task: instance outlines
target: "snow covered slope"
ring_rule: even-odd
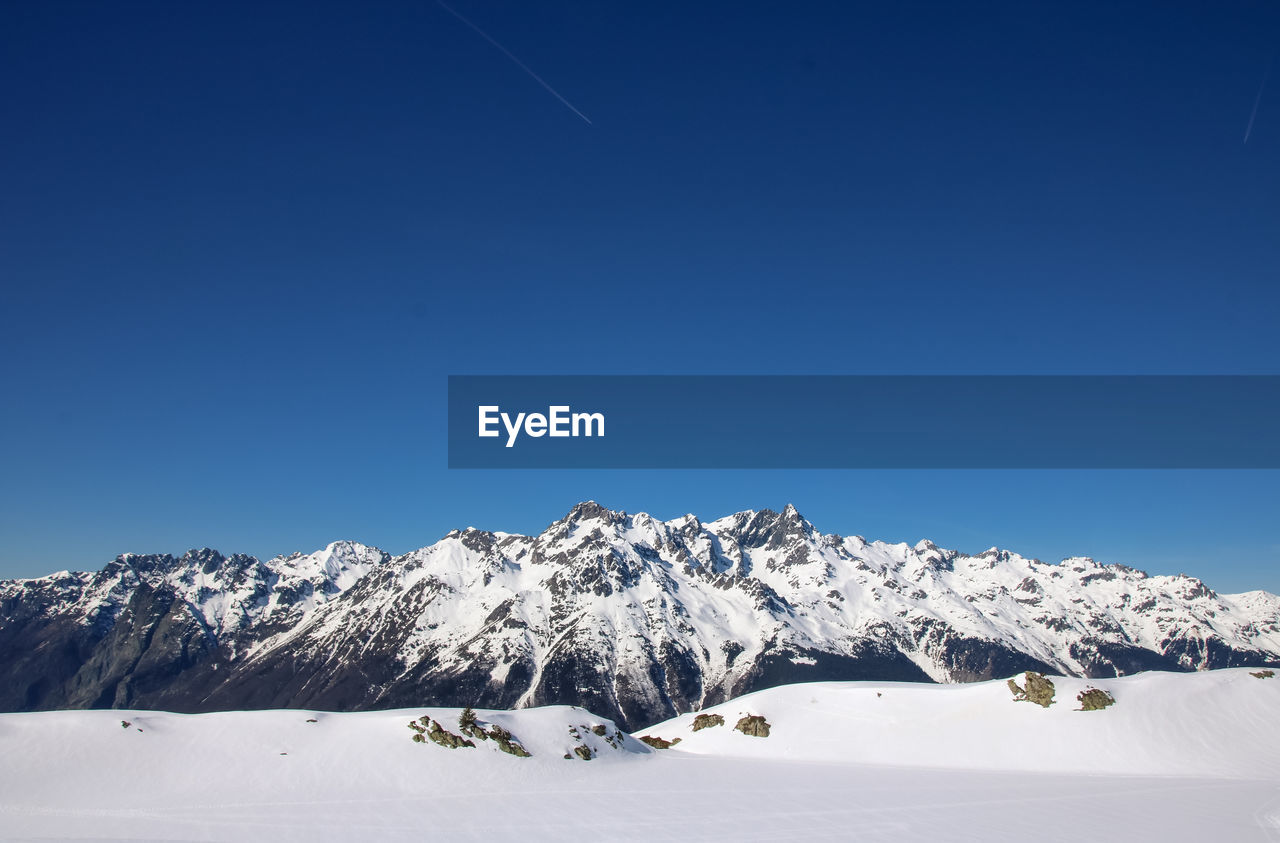
[[[0,583],[0,710],[95,706],[148,707],[195,711],[308,706],[340,710],[402,707],[426,702],[506,708],[553,704],[581,704],[633,729],[761,688],[798,681],[859,679],[966,682],[1033,669],[1085,676],[1113,676],[1145,669],[1185,670],[1280,663],[1280,598],[1269,594],[1218,595],[1195,578],[1156,576],[1079,557],[1050,565],[995,548],[972,557],[922,542],[913,547],[821,533],[793,508],[743,512],[706,523],[691,515],[665,522],[586,502],[534,537],[466,529],[398,558],[356,543],[337,543],[316,554],[258,560],[197,550],[181,558],[125,555],[99,572]]]
[[[290,710],[183,715],[143,711],[68,711],[0,715],[0,836],[6,839],[337,840],[792,839],[1062,841],[1071,840],[1260,841],[1280,837],[1280,734],[1272,727],[1280,705],[1280,678],[1258,679],[1234,669],[1195,674],[1146,674],[1094,683],[1113,691],[1116,705],[1101,711],[1076,711],[1074,696],[1085,682],[1055,677],[1059,700],[1047,709],[1014,700],[1002,681],[954,687],[899,683],[815,683],[774,688],[717,706],[727,724],[692,733],[688,714],[646,731],[683,739],[673,749],[651,751],[594,714],[565,706],[477,713],[482,728],[503,727],[533,753],[527,759],[505,754],[490,740],[457,750],[414,739],[408,723],[424,716],[457,733],[459,709],[421,709],[339,714]],[[771,726],[769,737],[750,737],[731,729],[741,713],[761,714]],[[589,762],[574,748],[590,745]]]
[[[723,716],[724,726],[694,730],[692,712],[646,729],[645,734],[681,740],[672,751],[705,755],[750,757],[819,762],[1086,774],[1219,776],[1280,780],[1280,677],[1258,678],[1242,668],[1190,674],[1152,672],[1116,679],[1087,680],[1054,676],[1055,698],[1049,708],[1014,700],[1011,690],[1001,681],[956,685],[928,685],[916,683],[804,683],[759,691],[700,712]],[[1083,711],[1077,696],[1089,687],[1109,691],[1116,703],[1101,711]],[[762,714],[771,728],[769,738],[751,737],[733,728],[741,717]]]

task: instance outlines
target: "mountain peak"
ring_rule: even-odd
[[[587,500],[574,505],[562,521],[577,522],[595,519],[602,520],[610,523],[625,519],[626,513],[622,511],[613,511],[592,500]]]
[[[789,542],[801,540],[814,536],[816,532],[812,524],[802,517],[793,505],[788,504],[780,514],[768,508],[757,511],[746,511],[735,515],[733,519],[739,526],[740,540],[746,548],[778,549]]]
[[[782,522],[789,525],[799,527],[803,532],[808,533],[813,532],[813,525],[798,510],[792,503],[787,503],[779,517]]]

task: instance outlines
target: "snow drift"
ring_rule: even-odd
[[[893,683],[813,683],[769,689],[711,708],[726,724],[693,732],[688,714],[644,731],[682,740],[671,749],[653,751],[592,712],[567,706],[476,712],[481,724],[505,728],[533,753],[526,759],[502,753],[490,740],[460,750],[414,740],[408,722],[426,716],[457,732],[460,710],[436,708],[342,714],[289,710],[186,715],[143,711],[75,711],[0,715],[0,816],[5,837],[186,840],[445,839],[557,840],[586,836],[596,839],[884,839],[1078,840],[1082,839],[1257,840],[1280,831],[1280,739],[1273,724],[1280,707],[1280,678],[1256,678],[1243,669],[1195,674],[1147,674],[1093,683],[1113,693],[1116,705],[1101,711],[1077,711],[1084,680],[1055,677],[1056,701],[1048,709],[1015,700],[1003,681],[952,687]],[[761,714],[770,725],[769,737],[750,737],[732,728],[743,714]]]

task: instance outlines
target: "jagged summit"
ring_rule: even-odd
[[[756,689],[793,681],[831,679],[962,681],[1000,677],[1028,669],[1105,677],[1152,668],[1181,670],[1280,663],[1280,597],[1262,592],[1221,596],[1195,578],[1158,576],[1078,557],[1050,565],[997,547],[972,556],[922,541],[913,546],[822,533],[793,507],[741,511],[706,523],[692,514],[668,521],[583,501],[535,537],[467,528],[452,531],[434,544],[397,557],[352,540],[265,561],[201,548],[180,556],[124,554],[98,571],[0,583],[0,710],[124,705],[185,710],[304,706],[339,710],[434,704],[504,707],[562,703],[582,705],[635,728]]]
[[[579,521],[597,519],[613,522],[626,519],[627,513],[621,511],[615,512],[604,507],[591,499],[577,504],[566,514],[566,520]]]

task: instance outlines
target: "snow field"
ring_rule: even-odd
[[[619,740],[611,723],[581,709],[558,706],[507,712],[478,711],[481,721],[507,727],[534,756],[524,759],[502,754],[490,740],[468,750],[414,743],[407,722],[427,714],[455,732],[459,710],[434,708],[343,714],[286,710],[187,715],[138,711],[71,711],[0,715],[0,839],[329,840],[896,840],[1280,840],[1280,737],[1273,725],[1280,708],[1280,677],[1260,680],[1239,669],[1197,674],[1145,674],[1091,683],[1113,692],[1117,705],[1100,712],[1080,712],[1074,696],[1089,682],[1055,677],[1058,701],[1048,709],[1014,700],[1002,681],[952,687],[885,683],[815,683],[771,688],[707,710],[724,715],[727,724],[691,733],[692,713],[638,732],[683,740],[672,750],[653,751],[629,737]],[[768,739],[732,731],[743,713],[763,714],[772,726]],[[593,746],[594,760],[563,759],[579,742]],[[591,729],[603,725],[617,749]]]

